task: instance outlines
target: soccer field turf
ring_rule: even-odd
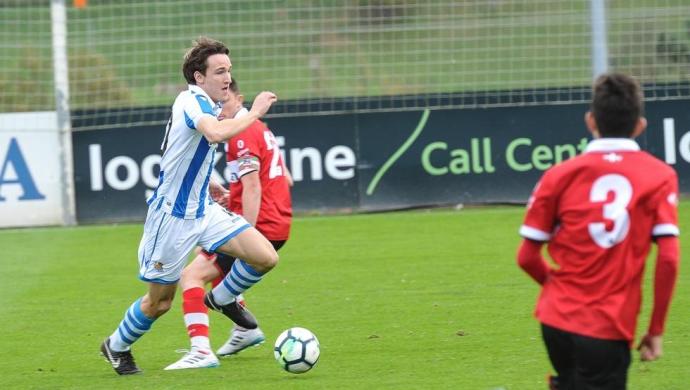
[[[545,375],[551,371],[532,312],[538,288],[515,264],[514,258],[519,239],[517,233],[524,211],[517,207],[489,207],[455,211],[419,211],[349,216],[297,218],[278,267],[247,294],[248,304],[259,319],[268,343],[222,361],[219,368],[168,372],[162,369],[182,356],[174,350],[189,347],[178,295],[171,311],[155,323],[151,332],[134,345],[133,352],[144,374],[120,378],[99,355],[99,343],[115,329],[130,303],[145,292],[145,285],[137,279],[136,253],[142,225],[132,225],[0,230],[2,329],[0,388],[187,388],[191,387],[269,389],[283,388],[306,389],[452,388],[457,389],[545,389]],[[629,389],[682,389],[690,382],[690,325],[685,316],[690,301],[690,277],[682,265],[665,337],[665,355],[661,361],[642,364],[635,359],[630,371]],[[294,325],[311,329],[321,341],[321,358],[314,369],[303,375],[286,374],[273,359],[272,344],[279,332]],[[211,339],[215,348],[226,340],[229,321],[213,312],[211,316]],[[648,323],[653,256],[646,273],[645,304],[638,329],[644,331]],[[690,201],[681,203],[681,232],[690,230]],[[690,244],[682,239],[683,260],[689,260]]]

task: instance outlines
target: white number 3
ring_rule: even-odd
[[[593,222],[588,225],[590,235],[597,245],[603,248],[610,248],[624,240],[629,232],[630,220],[627,207],[632,197],[633,192],[632,185],[626,177],[618,174],[609,174],[600,177],[594,182],[590,191],[589,200],[592,202],[606,202],[603,206],[603,219],[613,222],[613,227],[607,231],[605,222]],[[613,192],[613,200],[607,203],[608,193]]]

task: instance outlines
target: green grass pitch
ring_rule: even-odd
[[[142,228],[140,224],[9,230],[0,231],[0,297],[2,318],[0,389],[29,388],[204,388],[297,389],[451,389],[545,389],[545,377],[551,370],[532,314],[538,287],[515,266],[515,252],[520,239],[516,233],[525,211],[518,207],[485,207],[458,211],[420,211],[350,216],[296,218],[290,242],[281,252],[281,264],[246,296],[268,338],[267,343],[222,361],[219,368],[168,372],[161,369],[181,357],[174,350],[189,347],[182,318],[179,292],[173,307],[133,349],[143,375],[119,378],[99,355],[99,343],[115,329],[128,305],[146,290],[137,277],[136,251]],[[637,353],[630,371],[629,389],[682,389],[690,382],[687,364],[690,359],[690,324],[685,316],[690,300],[690,275],[682,266],[665,338],[665,356],[658,362],[640,364]],[[272,343],[281,330],[298,325],[314,331],[321,343],[321,359],[313,370],[300,376],[283,372],[273,358]],[[215,313],[211,314],[211,339],[215,348],[225,341],[230,322]],[[647,269],[644,307],[639,328],[646,328],[651,297],[652,256]],[[681,232],[690,231],[690,201],[681,203]],[[684,261],[689,260],[689,240],[682,240]]]

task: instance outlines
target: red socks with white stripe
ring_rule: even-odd
[[[194,348],[205,351],[210,351],[209,330],[209,324],[208,309],[204,304],[205,289],[198,287],[194,287],[183,291],[183,306],[184,320],[190,339],[192,348]]]

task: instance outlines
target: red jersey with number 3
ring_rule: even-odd
[[[255,227],[268,239],[277,241],[288,240],[292,213],[289,186],[285,175],[283,160],[279,147],[274,135],[264,123],[257,120],[245,130],[227,142],[227,160],[231,171],[229,209],[237,214],[243,214],[242,205],[242,198],[243,186],[240,178],[246,174],[258,171],[262,190],[260,208]]]
[[[557,265],[547,278],[537,303],[536,316],[544,324],[577,334],[608,340],[633,340],[641,301],[641,285],[645,262],[654,236],[679,235],[677,214],[678,194],[677,175],[672,168],[648,153],[640,150],[636,142],[629,139],[604,138],[591,141],[584,154],[571,159],[548,170],[534,189],[520,234],[525,238],[540,241],[548,241],[548,253]]]

